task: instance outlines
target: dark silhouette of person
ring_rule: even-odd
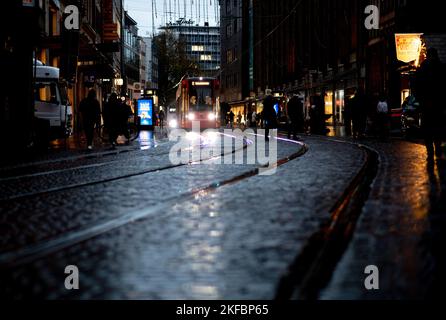
[[[121,102],[119,101],[116,93],[112,93],[109,98],[108,102],[105,104],[104,109],[103,115],[104,119],[104,123],[109,135],[109,140],[113,147],[115,147],[117,138],[119,133],[120,119],[119,121],[120,116]]]
[[[312,97],[311,96],[312,103],[310,111],[310,123],[311,133],[314,134],[322,135],[326,134],[325,125],[325,105],[324,100],[321,95],[317,95]]]
[[[231,128],[233,128],[234,124],[235,115],[232,110],[232,108],[229,114],[229,119]]]
[[[267,90],[266,93],[266,97],[264,98],[263,105],[263,110],[262,114],[265,128],[265,140],[269,142],[269,133],[271,129],[276,129],[277,127],[277,115],[274,106],[276,102],[272,95],[271,90]]]
[[[83,127],[86,136],[87,142],[87,148],[91,151],[93,148],[94,131],[95,125],[99,127],[100,125],[100,105],[97,99],[97,95],[95,90],[91,89],[88,93],[87,97],[82,100],[79,105],[79,110],[81,114]]]
[[[445,137],[445,131],[446,111],[442,96],[445,85],[445,66],[439,59],[437,50],[434,47],[427,50],[427,58],[422,64],[416,74],[416,84],[415,88],[417,98],[419,99],[422,112],[422,129],[429,161],[434,159],[434,155],[439,159],[441,156],[441,142]]]
[[[128,121],[129,121],[129,117],[133,114],[132,111],[131,107],[125,102],[123,102],[119,101],[120,108],[119,109],[119,117],[118,134],[123,134],[126,139],[126,144],[129,144],[130,136]]]
[[[163,110],[161,109],[158,116],[160,124],[160,128],[163,129],[164,127],[165,114]]]
[[[248,127],[253,127],[252,122],[252,118],[253,112],[250,108],[247,114],[246,122]]]
[[[303,108],[303,104],[300,99],[298,95],[294,94],[289,101],[287,105],[287,112],[289,120],[288,127],[288,139],[292,138],[291,137],[291,132],[293,135],[293,139],[296,140],[297,138],[297,132],[303,130],[304,119]]]
[[[237,117],[237,122],[238,126],[240,126],[242,122],[242,116],[240,111],[239,110]]]

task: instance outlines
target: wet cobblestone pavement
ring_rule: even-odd
[[[279,281],[305,246],[309,238],[331,219],[330,211],[360,170],[366,159],[366,152],[354,144],[329,138],[303,137],[308,151],[278,167],[276,174],[270,176],[254,175],[255,165],[216,165],[208,161],[169,168],[169,151],[173,143],[164,140],[160,144],[131,145],[128,151],[102,156],[85,157],[74,153],[75,160],[41,159],[32,166],[21,165],[0,169],[1,210],[0,221],[0,294],[1,298],[98,299],[271,299],[276,295]],[[379,152],[380,166],[369,197],[364,206],[351,243],[336,268],[330,283],[319,297],[327,299],[417,298],[436,294],[435,282],[444,280],[439,270],[445,263],[437,243],[444,243],[444,216],[442,212],[443,169],[430,170],[425,164],[424,147],[415,144],[396,140],[386,143],[369,141],[364,143]],[[372,264],[378,266],[381,273],[380,290],[372,292],[364,289],[364,267]],[[80,272],[80,290],[71,291],[64,289],[64,270],[67,265],[76,265]],[[278,141],[278,159],[284,159],[303,150],[305,145]],[[63,189],[72,183],[75,187]]]
[[[439,298],[446,282],[443,274],[446,269],[444,248],[446,244],[445,235],[446,210],[444,192],[445,188],[446,168],[442,162],[427,164],[425,146],[396,139],[388,143],[366,141],[365,144],[375,149],[380,154],[380,167],[369,198],[364,207],[352,241],[347,251],[336,269],[330,284],[320,297],[324,299],[422,299],[430,297]],[[367,291],[362,284],[365,278],[364,269],[369,265],[376,265],[380,272],[380,289]]]
[[[310,150],[302,157],[280,166],[274,176],[256,176],[187,198],[177,198],[190,190],[242,175],[255,166],[201,164],[176,168],[108,183],[33,197],[24,201],[10,201],[2,204],[2,253],[0,260],[6,263],[10,253],[44,243],[83,230],[88,230],[123,216],[143,214],[143,218],[55,252],[36,260],[8,269],[7,277],[3,277],[2,294],[12,297],[35,296],[51,298],[235,298],[272,298],[279,278],[310,234],[318,229],[321,222],[329,218],[327,211],[363,163],[364,153],[354,146],[313,139]],[[77,265],[81,273],[82,290],[75,294],[63,288],[64,268],[71,263]],[[278,158],[286,157],[301,149],[301,145],[279,142]],[[150,165],[160,165],[167,160],[167,155],[160,155],[157,163],[150,161]],[[96,168],[88,168],[94,173],[103,174]],[[39,176],[30,179],[47,179]]]

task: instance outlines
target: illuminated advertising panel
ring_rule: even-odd
[[[140,124],[143,126],[153,126],[153,99],[140,99],[137,104],[138,108],[138,116],[140,119]]]

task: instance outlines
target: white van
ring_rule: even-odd
[[[45,120],[48,126],[50,138],[61,138],[71,134],[72,132],[72,109],[69,103],[66,91],[66,87],[59,81],[59,68],[47,66],[37,60],[35,62],[35,76],[35,117],[41,120]]]

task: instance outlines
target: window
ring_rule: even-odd
[[[192,45],[191,50],[197,52],[203,52],[204,50],[204,46],[202,45]]]
[[[57,87],[55,83],[44,83],[46,84],[41,83],[40,84],[36,84],[35,93],[35,100],[37,101],[51,103],[57,103],[58,98],[57,97]]]
[[[200,58],[201,61],[210,61],[212,60],[212,56],[210,55],[201,55]]]

